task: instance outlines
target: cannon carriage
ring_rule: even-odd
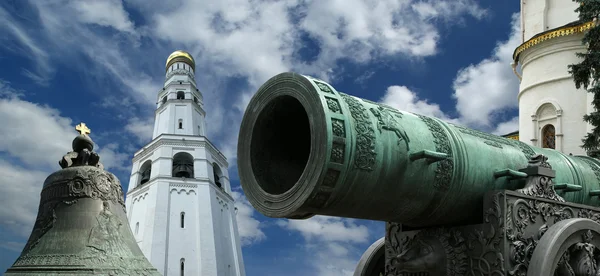
[[[269,217],[297,219],[307,219],[315,214],[386,221],[386,237],[371,246],[360,261],[355,275],[429,275],[600,275],[600,207],[600,162],[586,156],[568,156],[557,151],[533,147],[521,142],[496,136],[344,94],[322,80],[293,73],[283,73],[272,78],[263,85],[249,103],[241,125],[238,147],[238,167],[241,183],[247,198],[258,211]]]

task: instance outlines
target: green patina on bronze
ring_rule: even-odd
[[[354,168],[367,171],[372,171],[375,163],[376,152],[375,151],[375,133],[366,108],[357,100],[351,96],[341,93],[340,95],[347,104],[354,122],[354,127],[356,135],[355,149]]]
[[[82,132],[73,142],[73,151],[64,156],[59,163],[63,169],[51,174],[44,183],[41,194],[38,215],[28,241],[19,257],[4,275],[33,275],[161,275],[145,257],[138,246],[128,223],[125,211],[124,198],[120,182],[112,173],[105,171],[99,161],[100,157],[93,150],[93,142],[86,134],[90,132],[83,123],[76,128]]]
[[[414,227],[462,223],[482,218],[481,202],[484,194],[497,189],[516,190],[524,187],[527,174],[519,171],[527,166],[529,159],[538,154],[546,156],[556,173],[555,181],[559,195],[569,202],[598,206],[600,201],[595,194],[600,194],[600,164],[595,160],[583,157],[568,156],[557,151],[529,146],[521,142],[451,124],[438,119],[396,110],[388,106],[341,93],[324,81],[293,73],[283,73],[272,78],[263,85],[250,102],[243,119],[238,144],[238,166],[242,186],[247,197],[258,211],[272,217],[307,218],[315,214],[397,222]],[[286,125],[292,122],[306,122],[307,128],[291,129]],[[293,109],[281,107],[281,114],[270,107],[276,103],[280,105],[301,106]],[[261,143],[256,137],[267,135],[273,136],[269,143]],[[305,154],[297,153],[298,145],[310,144]],[[277,193],[266,193],[274,185],[282,186]],[[290,173],[281,172],[292,167],[300,172]],[[262,126],[267,120],[271,123],[268,128]],[[256,177],[255,172],[261,172],[261,178]],[[270,116],[259,116],[268,111]]]

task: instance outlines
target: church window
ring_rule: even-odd
[[[543,148],[548,148],[555,149],[556,136],[555,135],[555,129],[553,125],[551,124],[547,124],[549,125],[544,126],[542,130],[542,142]]]
[[[184,276],[185,264],[185,260],[183,257],[180,261],[180,276]]]
[[[198,101],[197,97],[194,97],[194,102],[197,103],[198,103]]]
[[[220,188],[222,188],[222,181],[221,183],[222,172],[219,166],[215,163],[213,163],[213,173],[215,184]]]
[[[179,69],[179,64],[177,64],[177,69]]]
[[[167,102],[167,98],[165,95],[162,99],[162,103],[165,104]]]
[[[182,126],[182,119],[179,119],[178,124],[178,128],[180,129],[184,128]]]
[[[183,228],[184,228],[185,212],[181,212],[180,215],[180,227]]]
[[[140,181],[140,185],[144,184],[150,180],[151,172],[151,167],[152,163],[151,160],[147,160],[147,161],[143,163],[140,169],[140,174],[141,176]]]
[[[137,235],[139,230],[139,222],[136,222],[135,230],[135,234]]]
[[[193,158],[191,154],[184,152],[180,152],[175,154],[173,158],[172,176],[175,177],[194,178],[194,171]]]
[[[182,91],[178,91],[177,94],[177,98],[178,100],[182,100],[185,99],[185,93]]]

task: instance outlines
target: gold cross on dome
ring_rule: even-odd
[[[92,132],[91,131],[88,127],[87,127],[85,123],[81,122],[80,124],[75,127],[75,128],[80,134],[85,136],[86,135]]]

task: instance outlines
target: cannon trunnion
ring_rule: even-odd
[[[386,221],[385,244],[375,243],[362,258],[355,275],[378,276],[383,270],[386,276],[501,275],[521,275],[600,276],[600,207],[600,161],[584,156],[568,156],[556,150],[533,147],[519,141],[504,138],[444,122],[438,119],[398,110],[388,106],[344,94],[322,80],[292,73],[283,73],[272,78],[263,85],[249,103],[242,121],[238,144],[238,169],[242,187],[250,203],[264,215],[277,218],[306,219],[314,215],[324,215]],[[385,262],[381,261],[381,251],[385,250]]]

